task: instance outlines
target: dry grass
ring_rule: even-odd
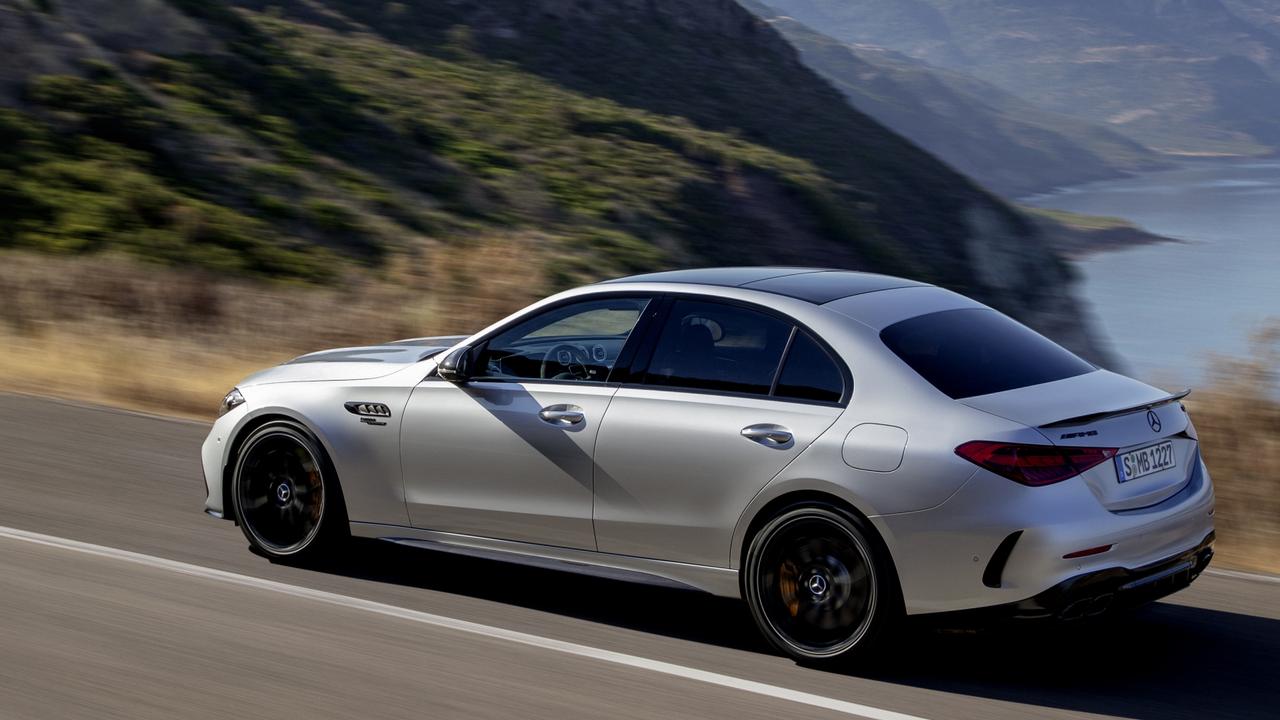
[[[1208,387],[1193,394],[1187,402],[1200,437],[1203,455],[1214,480],[1217,498],[1218,561],[1225,565],[1280,574],[1280,323],[1257,335],[1253,356],[1247,359],[1220,359],[1213,365],[1213,378]]]
[[[478,240],[465,246],[437,249],[428,260],[401,258],[382,279],[355,271],[337,289],[223,280],[210,275],[143,265],[129,259],[108,257],[60,258],[16,253],[0,255],[0,389],[78,398],[191,417],[209,417],[223,393],[250,372],[316,349],[381,342],[408,337],[473,331],[545,294],[536,238],[531,238],[525,256],[512,255],[509,242]]]
[[[429,260],[400,259],[384,279],[354,273],[339,290],[218,280],[208,275],[150,267],[119,258],[54,258],[13,253],[0,254],[0,388],[84,399],[169,414],[209,419],[222,394],[249,373],[310,350],[424,335],[472,331],[544,294],[547,284],[537,271],[538,238],[529,238],[527,255],[514,256],[505,242],[477,241],[467,246],[436,250]],[[1189,403],[1216,486],[1219,561],[1224,565],[1280,573],[1280,361],[1280,325],[1258,337],[1256,351],[1250,359],[1221,359],[1214,364],[1212,382],[1192,395]]]

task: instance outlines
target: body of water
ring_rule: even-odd
[[[1179,169],[1073,187],[1023,200],[1027,204],[1094,215],[1122,217],[1154,233],[1183,241],[1140,246],[1095,254],[1077,262],[1084,279],[1081,289],[1116,353],[1128,366],[1120,369],[1147,381],[1194,386],[1202,379],[1211,354],[1247,355],[1250,337],[1272,319],[1280,323],[1280,161],[1187,162]]]

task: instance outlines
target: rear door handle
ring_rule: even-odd
[[[579,406],[562,404],[545,407],[539,413],[539,417],[550,424],[562,426],[575,425],[583,422],[586,416]]]
[[[782,426],[774,424],[757,424],[746,427],[741,430],[742,436],[763,445],[775,447],[789,445],[795,438],[790,430]]]

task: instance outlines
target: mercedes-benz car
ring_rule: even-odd
[[[253,548],[270,558],[321,557],[350,535],[683,586],[745,600],[766,639],[802,662],[863,657],[906,616],[973,610],[1015,617],[1079,618],[1154,599],[1190,584],[1212,558],[1214,493],[1183,398],[1098,367],[995,310],[946,289],[904,279],[850,271],[753,267],[672,271],[603,282],[554,295],[467,337],[435,337],[312,353],[249,377],[229,393],[202,451],[208,514],[235,519]]]

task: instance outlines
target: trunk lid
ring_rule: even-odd
[[[1102,505],[1113,511],[1131,510],[1156,504],[1179,492],[1191,479],[1198,456],[1198,444],[1187,432],[1190,422],[1180,400],[1186,393],[1171,394],[1105,369],[1053,382],[961,400],[965,405],[1036,428],[1055,446],[1117,448],[1117,459],[1099,465],[1081,475]],[[1171,443],[1173,466],[1127,480],[1120,466],[1123,454],[1163,443]]]

